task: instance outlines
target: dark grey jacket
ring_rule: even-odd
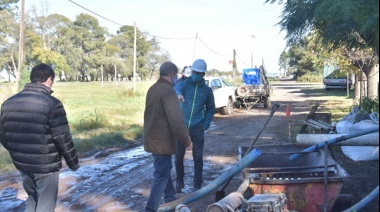
[[[17,169],[24,172],[41,173],[47,173],[57,171],[62,167],[61,157],[63,156],[68,166],[73,170],[79,169],[78,160],[70,132],[65,110],[61,102],[51,95],[52,92],[50,88],[42,84],[36,83],[27,83],[22,91],[6,100],[2,105],[0,116],[0,140],[3,146],[8,150]]]

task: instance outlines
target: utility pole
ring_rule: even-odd
[[[16,89],[17,89],[21,80],[21,70],[23,62],[23,55],[24,37],[24,30],[25,12],[25,0],[22,0],[21,8],[21,12],[20,29],[19,48],[18,63],[16,81]]]
[[[251,68],[253,68],[253,49],[252,47],[251,56]],[[254,39],[255,37],[255,35],[251,35],[251,38]]]
[[[103,65],[101,65],[101,86],[103,87],[104,86],[104,82],[103,69]]]
[[[116,64],[114,64],[114,68],[115,76],[114,78],[115,82],[116,87],[117,85],[117,75]]]
[[[136,30],[136,21],[134,24],[134,53],[133,68],[133,90],[135,94],[136,92],[136,33],[137,35]]]
[[[196,45],[196,41],[198,36],[198,33],[196,33],[196,37],[195,38],[193,52],[192,61],[194,61],[194,57]]]
[[[236,76],[235,73],[237,71],[236,58],[236,51],[234,48],[233,53],[233,57],[232,68],[233,74],[233,78],[234,80]]]

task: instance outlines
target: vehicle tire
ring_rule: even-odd
[[[241,103],[239,101],[235,101],[237,102],[234,102],[234,107],[236,108],[240,108],[241,107]]]
[[[242,86],[238,87],[236,91],[237,91],[238,96],[246,96],[248,92],[248,89],[246,87]]]
[[[224,115],[231,115],[233,112],[233,102],[231,98],[229,98],[228,101],[227,106],[222,108],[221,112],[223,116]]]
[[[271,103],[269,95],[268,97],[264,97],[264,108],[266,108],[270,107]]]

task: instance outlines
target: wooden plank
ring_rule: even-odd
[[[307,119],[311,119],[313,118],[316,111],[319,106],[319,104],[315,104],[317,105],[313,106],[307,117]],[[306,128],[308,124],[307,124],[305,125],[304,125],[301,127],[300,132],[305,132]]]

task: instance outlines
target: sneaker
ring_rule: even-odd
[[[178,193],[182,192],[182,188],[184,188],[184,182],[182,178],[181,180],[177,180],[176,185],[176,193]]]

